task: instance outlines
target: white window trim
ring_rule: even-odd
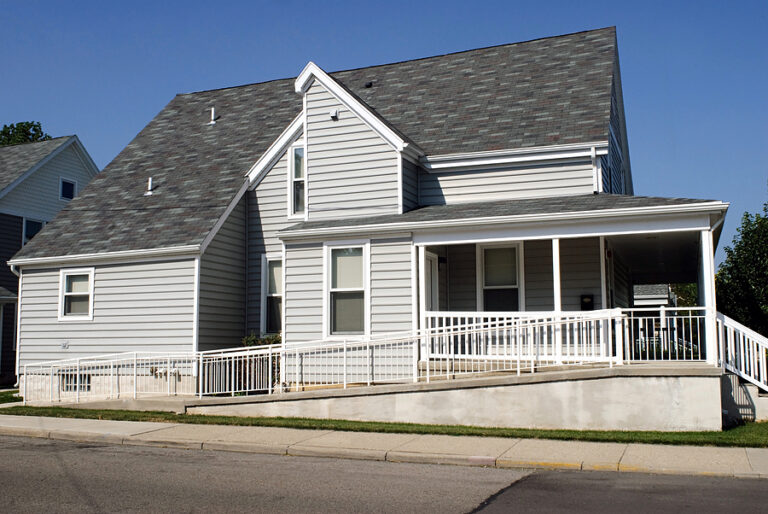
[[[363,339],[369,338],[371,334],[370,286],[371,279],[370,266],[370,240],[364,239],[323,242],[323,311],[322,315],[323,333],[323,339],[333,341]],[[360,334],[331,334],[330,317],[330,294],[331,290],[330,283],[332,276],[331,267],[331,251],[334,249],[355,248],[360,246],[363,250],[363,280],[364,302],[364,332]]]
[[[75,198],[77,195],[78,188],[78,184],[77,180],[68,178],[67,177],[59,176],[59,200],[68,202]],[[73,192],[73,198],[71,199],[63,197],[62,193],[63,183],[65,181],[69,182],[74,185]]]
[[[287,205],[288,211],[286,216],[290,219],[297,219],[304,220],[308,219],[308,179],[307,150],[304,140],[298,140],[289,146],[287,154]],[[294,150],[301,147],[304,151],[304,213],[295,213],[293,200],[294,168]]]
[[[38,219],[33,218],[23,217],[22,236],[21,242],[23,246],[30,242],[26,240],[26,230],[27,222],[29,221],[41,223],[41,230],[46,225],[46,221]]]
[[[522,241],[517,242],[505,242],[486,244],[476,244],[476,298],[478,311],[485,312],[484,299],[483,293],[485,288],[484,283],[484,250],[488,248],[516,248],[518,301],[519,312],[523,312],[527,309],[525,308],[524,253],[524,245]]]
[[[94,308],[94,268],[74,268],[70,269],[60,269],[58,321],[62,322],[92,321]],[[65,281],[68,275],[89,275],[89,311],[87,315],[64,315]]]
[[[282,253],[261,254],[261,289],[260,316],[259,331],[261,336],[275,335],[266,331],[267,311],[268,283],[268,263],[271,261],[281,261],[282,265],[282,295],[272,295],[282,297],[282,305],[283,315],[281,320],[282,332],[285,331],[284,323],[285,303],[285,261]]]

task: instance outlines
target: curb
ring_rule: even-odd
[[[64,430],[52,431],[41,429],[14,427],[0,427],[0,435],[27,437],[85,443],[96,443],[129,446],[155,447],[207,451],[221,451],[303,457],[333,458],[404,463],[490,467],[500,469],[545,469],[556,470],[609,471],[624,473],[635,473],[722,477],[746,479],[768,479],[768,474],[756,472],[705,472],[693,470],[641,467],[609,464],[585,463],[580,461],[562,462],[521,461],[498,458],[491,456],[468,456],[464,455],[376,450],[353,448],[341,448],[295,445],[215,441],[211,442],[167,440],[158,438],[148,439],[139,437]]]

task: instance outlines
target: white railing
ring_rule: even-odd
[[[719,340],[719,347],[723,368],[754,384],[764,390],[768,392],[768,369],[765,364],[768,357],[768,338],[765,337],[730,318],[718,312],[717,317],[717,328]]]
[[[638,308],[620,310],[625,314],[626,346],[625,358],[629,361],[701,361],[706,360],[705,330],[706,310],[700,307],[680,308],[667,308],[663,307],[658,309]]]
[[[195,394],[196,388],[197,362],[193,353],[169,353],[133,352],[37,363],[24,365],[20,386],[24,401],[67,402],[77,402],[88,400],[183,395]]]

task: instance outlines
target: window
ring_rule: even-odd
[[[44,225],[44,221],[33,220],[24,218],[24,222],[23,239],[22,244],[26,244],[42,229]]]
[[[60,299],[59,320],[91,320],[93,317],[93,269],[62,270],[60,276]]]
[[[493,247],[478,247],[480,269],[479,278],[479,299],[484,311],[502,311],[507,312],[520,310],[520,289],[518,279],[518,246]]]
[[[76,182],[68,179],[60,178],[60,199],[67,201],[71,200],[75,197],[76,191]]]
[[[289,183],[290,211],[290,215],[304,215],[306,207],[306,176],[304,152],[304,148],[302,143],[298,143],[298,145],[291,148],[290,155],[290,168],[289,172],[290,178]]]
[[[283,266],[282,259],[267,259],[266,256],[263,260],[267,275],[263,289],[263,301],[264,305],[263,312],[263,317],[262,332],[270,334],[275,334],[281,332],[282,328],[282,306],[283,284]]]
[[[365,305],[366,300],[365,287],[365,249],[361,246],[344,248],[330,248],[329,326],[330,335],[362,334],[366,332],[365,314],[366,310]]]

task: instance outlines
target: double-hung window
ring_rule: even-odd
[[[302,143],[298,143],[290,148],[289,185],[290,211],[290,215],[304,215],[306,208],[306,171],[304,147]]]
[[[479,248],[480,271],[479,275],[480,297],[484,311],[518,311],[520,307],[519,258],[517,246],[492,246]]]
[[[263,288],[263,317],[262,332],[269,334],[275,334],[281,332],[282,328],[282,319],[283,305],[282,301],[283,291],[283,267],[282,258],[275,258],[275,259],[264,257],[263,262],[265,263],[266,277]]]
[[[329,285],[329,335],[364,334],[366,329],[365,318],[366,313],[365,302],[365,279],[366,267],[365,263],[366,253],[364,246],[352,246],[330,248],[329,258],[330,262]]]
[[[93,299],[94,273],[93,268],[85,269],[61,270],[60,277],[59,320],[93,320]]]

